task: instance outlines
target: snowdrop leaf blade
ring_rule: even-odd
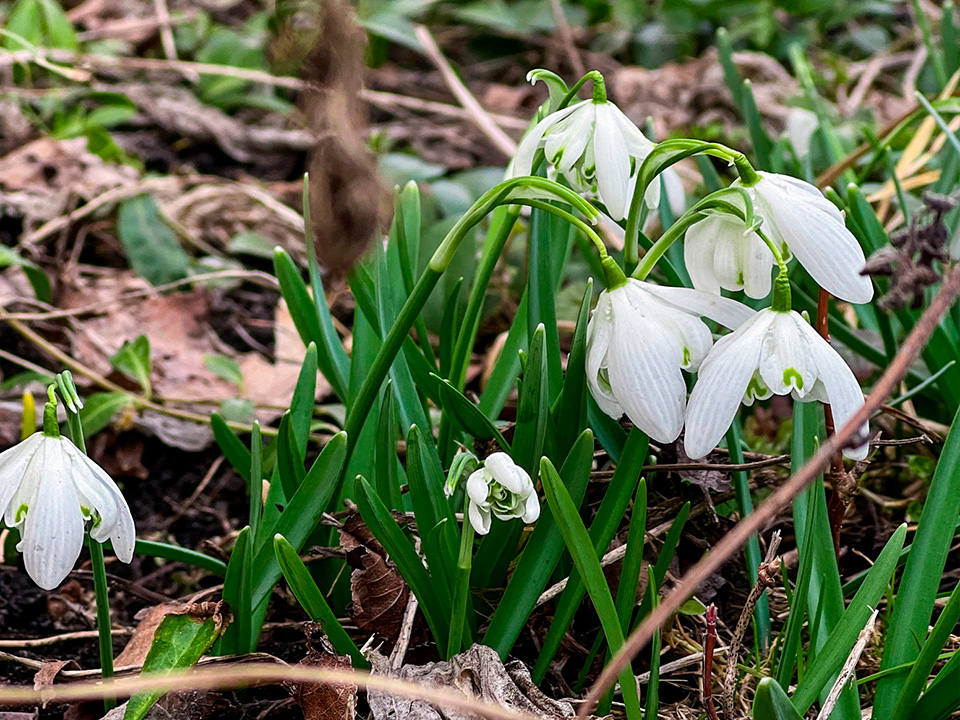
[[[517,408],[517,417],[513,445],[513,456],[518,464],[532,474],[541,455],[546,432],[548,399],[546,356],[545,347],[545,331],[542,323],[535,331],[531,340],[526,366],[521,385]]]
[[[590,315],[590,306],[593,295],[593,280],[589,279],[580,307],[559,399],[552,408],[551,417],[555,434],[555,446],[559,456],[566,456],[576,439],[586,426],[586,409],[585,402],[588,382],[586,360],[588,353],[587,337]]]
[[[510,451],[510,446],[500,431],[478,407],[461,393],[448,381],[448,380],[432,375],[438,382],[443,409],[464,431],[478,440],[485,441],[496,440],[499,446],[505,451]]]

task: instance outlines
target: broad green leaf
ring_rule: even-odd
[[[132,405],[134,398],[130,394],[119,391],[114,392],[94,393],[85,399],[84,406],[79,413],[82,424],[84,437],[90,437],[106,427],[117,413]]]
[[[278,534],[274,538],[274,551],[283,574],[292,592],[309,617],[321,625],[331,644],[338,653],[351,656],[354,667],[365,669],[370,667],[369,663],[343,628],[305,565],[291,544],[282,535]]]
[[[531,338],[529,354],[519,394],[513,445],[513,457],[517,463],[535,477],[543,446],[548,419],[548,390],[547,379],[546,334],[542,323],[536,329]]]
[[[239,364],[234,360],[225,356],[213,354],[204,354],[203,359],[209,371],[218,377],[236,385],[238,389],[242,391],[244,379]]]
[[[149,394],[151,389],[151,383],[150,378],[152,369],[150,340],[146,335],[140,335],[133,340],[125,342],[117,352],[109,358],[111,366],[133,379]]]
[[[165,222],[154,199],[146,194],[142,194],[121,203],[117,218],[117,235],[134,271],[153,285],[161,285],[185,278],[189,270],[189,257],[181,247],[174,232]]]
[[[579,515],[578,509],[548,458],[542,458],[540,474],[547,501],[553,512],[565,544],[581,577],[598,615],[611,652],[616,652],[624,644],[624,636],[612,595],[606,581],[597,552]],[[636,681],[629,663],[620,674],[620,686],[626,708],[627,717],[631,720],[640,720],[641,715]]]
[[[168,614],[160,623],[155,633],[153,641],[142,668],[142,673],[146,674],[184,668],[192,667],[216,641],[223,627],[223,618],[218,614],[208,617],[187,614]],[[164,693],[160,691],[133,696],[128,702],[123,720],[141,720]]]
[[[62,6],[54,0],[18,0],[7,17],[4,29],[21,37],[36,46],[73,50],[78,50],[78,43],[75,31]],[[3,37],[2,46],[11,50],[25,49],[22,44],[12,37]]]
[[[306,473],[304,467],[293,431],[290,411],[286,411],[281,418],[277,441],[277,469],[284,494],[288,498],[292,498],[302,483]]]
[[[758,684],[754,699],[752,716],[754,720],[803,720],[803,716],[795,708],[787,695],[777,681],[768,677],[760,680]]]
[[[493,647],[503,659],[508,655],[536,605],[536,601],[546,586],[557,565],[564,547],[563,540],[550,507],[543,507],[540,515],[494,614],[483,640],[483,644]],[[584,430],[571,450],[560,471],[560,477],[578,508],[582,502],[588,482],[593,458],[594,440],[591,430]]]
[[[302,462],[305,457],[315,402],[318,365],[318,352],[316,344],[312,342],[308,345],[290,404],[290,415],[291,431],[296,444],[298,458]]]
[[[888,628],[881,670],[915,662],[920,653],[922,640],[930,623],[932,612],[953,534],[943,530],[955,526],[960,508],[960,410],[953,421],[931,482],[909,556],[900,582]],[[890,717],[907,681],[907,672],[900,671],[883,677],[878,682],[874,713],[877,718]]]

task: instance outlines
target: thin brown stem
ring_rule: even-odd
[[[739,551],[750,536],[759,531],[778,516],[800,492],[819,475],[829,463],[834,453],[856,439],[862,426],[897,388],[913,362],[920,354],[939,322],[960,293],[960,269],[954,269],[946,277],[939,291],[919,319],[889,366],[878,381],[863,405],[833,437],[828,439],[819,450],[802,468],[720,540],[701,560],[688,571],[671,592],[631,635],[591,687],[578,712],[578,718],[585,720],[607,688],[613,684],[622,670],[649,642],[656,628],[660,627],[697,589],[711,574],[716,572]]]
[[[703,701],[709,720],[719,720],[713,698],[712,686],[713,680],[713,664],[717,638],[716,624],[717,620],[717,611],[715,605],[711,604],[707,609],[706,616],[706,629],[704,642],[703,665]]]

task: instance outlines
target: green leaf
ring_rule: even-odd
[[[560,396],[551,415],[556,437],[554,445],[558,456],[565,457],[573,443],[585,427],[587,419],[586,402],[587,392],[585,368],[586,364],[586,330],[590,316],[590,308],[593,297],[593,278],[588,280],[581,304],[571,347],[568,357],[567,367]]]
[[[52,300],[52,292],[50,282],[43,270],[38,266],[22,257],[11,248],[0,245],[0,268],[7,267],[15,265],[21,267],[31,285],[38,300],[48,303]]]
[[[545,343],[545,330],[542,324],[536,328],[531,339],[528,357],[518,399],[516,424],[514,433],[513,452],[514,460],[532,476],[536,475],[537,465],[542,452],[548,417],[547,361]]]
[[[389,510],[382,502],[368,482],[361,477],[356,480],[355,492],[357,504],[362,517],[371,531],[387,552],[418,601],[433,635],[441,656],[445,656],[445,650],[449,633],[450,606],[444,606],[430,576],[416,552],[412,543],[404,534]]]
[[[564,547],[563,540],[550,507],[544,507],[495,611],[482,643],[493,648],[505,659],[520,634],[556,567]],[[588,429],[581,433],[562,466],[560,476],[577,507],[581,504],[586,491],[593,459],[594,440],[592,432]]]
[[[921,640],[926,634],[953,535],[943,529],[955,527],[960,507],[960,410],[953,421],[928,492],[909,556],[901,579],[889,624],[881,666],[882,670],[915,662],[921,650]],[[875,716],[879,718],[890,717],[907,681],[907,671],[901,671],[882,677],[878,683],[875,704]]]
[[[618,651],[624,642],[623,632],[614,602],[593,543],[581,519],[577,508],[549,459],[544,457],[541,462],[540,474],[547,501],[552,510],[564,542],[585,585],[599,617],[608,645],[612,652]],[[629,663],[620,674],[620,685],[626,707],[627,717],[631,720],[640,720],[641,715],[636,681]]]
[[[291,544],[282,535],[278,534],[274,537],[274,550],[282,572],[294,595],[309,617],[319,624],[337,652],[351,657],[355,668],[369,669],[370,665],[356,645],[343,628],[305,565]]]
[[[277,469],[285,498],[292,498],[302,483],[306,473],[292,428],[291,415],[290,411],[286,411],[281,418],[277,441]]]
[[[54,0],[18,0],[11,10],[7,18],[4,29],[12,33],[19,35],[35,46],[74,50],[78,50],[78,43],[75,31],[62,6]],[[13,38],[4,36],[2,46],[11,50],[25,49],[22,43]]]
[[[219,654],[224,655],[244,654],[256,650],[256,638],[252,637],[251,570],[252,551],[251,528],[246,525],[238,536],[230,557],[224,579],[223,597],[233,615],[234,619],[224,632],[219,645]]]
[[[916,706],[913,717],[925,720],[947,720],[960,706],[960,694],[955,690],[960,684],[960,652],[955,651],[920,698]]]
[[[647,496],[646,482],[642,478],[638,484],[629,525],[625,553],[621,568],[616,599],[618,616],[625,633],[629,632],[642,564],[646,532]],[[657,592],[649,592],[650,596],[656,600]]]
[[[143,665],[142,673],[146,674],[183,668],[192,667],[214,643],[220,634],[223,622],[219,615],[204,618],[188,614],[172,614],[164,617],[156,630],[152,644]],[[123,720],[141,720],[164,693],[157,691],[134,696],[128,701]]]
[[[161,285],[185,278],[189,270],[189,257],[180,246],[174,233],[161,216],[158,206],[152,197],[146,194],[141,194],[122,203],[119,208],[117,219],[118,238],[135,272],[154,285]]]
[[[241,477],[249,484],[251,461],[250,451],[228,425],[221,415],[214,412],[211,416],[211,427],[216,441],[221,451]],[[86,428],[86,421],[83,422]]]
[[[401,484],[400,477],[403,471],[397,455],[398,427],[395,410],[395,399],[388,379],[385,387],[377,428],[376,461],[376,473],[377,489],[380,495],[390,507],[399,509],[403,507],[400,488]]]
[[[504,452],[510,452],[510,446],[499,430],[480,410],[476,405],[455,389],[450,382],[433,374],[440,387],[440,395],[444,412],[448,414],[467,433],[477,440],[485,442],[496,440]]]
[[[960,584],[956,584],[934,627],[927,638],[919,655],[911,670],[894,710],[891,720],[908,720],[913,717],[926,718],[930,715],[921,715],[915,712],[918,700],[927,683],[927,679],[957,624],[960,619]],[[956,703],[960,705],[960,693],[958,691]]]
[[[897,529],[876,560],[863,584],[828,637],[822,649],[808,667],[793,696],[793,704],[801,713],[805,713],[825,689],[829,690],[832,681],[843,665],[863,628],[886,591],[895,570],[898,557],[906,536],[907,525],[903,524]]]
[[[279,577],[280,571],[274,552],[263,540],[276,534],[282,534],[298,552],[314,530],[329,502],[335,488],[346,458],[346,435],[342,431],[329,440],[274,524],[264,521],[258,542],[258,550],[254,560],[253,576],[254,580],[253,605],[255,609],[267,600],[274,585]]]
[[[132,404],[134,399],[130,394],[119,391],[113,392],[95,393],[86,398],[80,414],[84,437],[90,437],[106,427],[115,415]]]
[[[797,711],[784,691],[777,681],[768,677],[760,680],[755,694],[753,706],[753,720],[803,720],[803,716]]]
[[[125,342],[117,352],[109,358],[111,366],[133,379],[149,394],[151,386],[150,378],[152,369],[150,340],[146,335],[140,335],[133,340]]]
[[[211,354],[204,354],[203,359],[209,371],[218,377],[234,384],[242,391],[244,379],[239,365],[235,360],[221,355]]]
[[[207,570],[222,577],[226,572],[227,566],[223,561],[195,551],[161,542],[137,539],[135,545],[135,554],[151,557],[162,558]]]
[[[315,403],[317,375],[318,369],[318,350],[316,344],[312,342],[308,344],[290,405],[290,419],[292,435],[296,442],[297,456],[302,463],[305,456]]]
[[[651,640],[651,659],[649,679],[647,694],[645,718],[653,719],[658,717],[659,705],[659,682],[660,660],[662,640],[662,630],[658,626]],[[660,603],[659,588],[653,568],[648,565],[648,588],[651,588],[650,594],[653,599],[652,609],[655,610]]]

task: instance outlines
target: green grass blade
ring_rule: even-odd
[[[292,545],[282,536],[278,534],[274,536],[273,548],[281,571],[294,595],[311,620],[319,623],[334,649],[341,654],[350,656],[355,668],[367,669],[371,666],[356,645],[343,628],[305,565]]]
[[[397,455],[398,425],[395,410],[395,400],[389,379],[386,384],[377,427],[376,466],[377,491],[390,507],[399,509],[403,507],[400,488],[401,484],[400,476],[403,471]]]
[[[565,457],[585,427],[587,419],[586,406],[587,391],[585,370],[586,364],[586,328],[589,321],[591,304],[593,296],[593,280],[589,279],[580,308],[560,396],[555,404],[552,418],[555,435],[554,449],[557,457]]]
[[[250,472],[251,462],[250,451],[227,424],[219,413],[211,413],[211,428],[217,443],[224,455],[233,467],[250,486]]]
[[[953,534],[943,531],[947,527],[955,527],[960,506],[960,411],[952,424],[928,491],[921,516],[895,601],[887,635],[881,670],[915,661],[919,655],[921,638],[925,637]],[[907,681],[907,674],[902,672],[884,677],[878,683],[874,707],[876,718],[890,717]]]
[[[477,406],[462,394],[448,381],[434,375],[435,380],[439,383],[440,394],[443,410],[465,432],[477,440],[485,442],[496,440],[501,449],[506,452],[510,453],[510,446],[499,430],[482,412]]]
[[[767,677],[760,680],[755,694],[752,712],[753,720],[803,720],[803,716],[798,712],[779,683],[772,678]]]
[[[223,597],[234,617],[234,621],[227,627],[219,643],[219,655],[234,655],[250,652],[255,648],[250,646],[252,613],[251,596],[250,558],[251,529],[248,525],[242,529],[232,550],[224,580]]]
[[[626,550],[622,564],[616,599],[616,605],[619,618],[625,634],[629,631],[642,565],[643,553],[645,542],[647,506],[647,494],[646,481],[641,479],[637,488],[627,536]]]
[[[651,640],[651,660],[647,693],[645,718],[653,719],[659,717],[659,678],[662,637],[661,629],[657,628]],[[659,590],[653,568],[648,567],[648,586],[651,590],[653,601],[652,609],[655,610],[659,604]]]
[[[134,553],[141,555],[160,558],[182,563],[207,570],[222,577],[226,574],[227,565],[223,561],[195,551],[161,542],[137,539],[135,545]]]
[[[544,507],[503,595],[494,613],[482,643],[495,649],[502,658],[506,658],[536,605],[536,601],[546,586],[560,558],[564,545],[550,507]],[[560,477],[578,508],[581,504],[588,484],[593,457],[594,439],[591,430],[584,430],[569,453],[560,471]]]
[[[960,708],[960,695],[956,689],[960,684],[960,652],[955,651],[920,698],[911,719],[922,720],[945,720]]]
[[[578,509],[548,458],[542,458],[540,473],[547,501],[553,512],[565,544],[581,577],[598,615],[610,650],[615,653],[623,645],[624,637],[614,602],[593,543],[579,515]],[[631,720],[640,720],[641,716],[637,684],[629,664],[620,675],[620,686],[626,708],[627,717]]]

